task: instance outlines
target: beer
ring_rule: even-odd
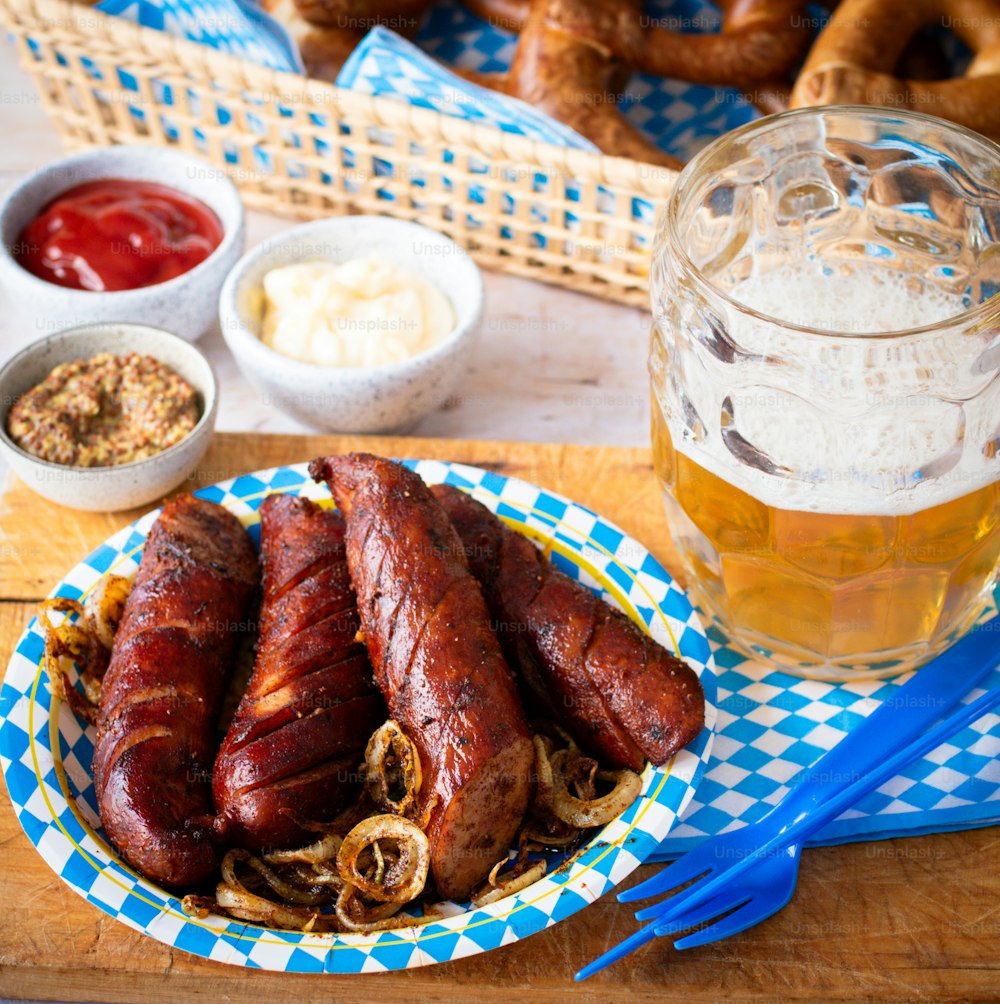
[[[695,598],[733,644],[771,665],[797,673],[834,680],[902,672],[940,652],[982,614],[997,579],[1000,556],[1000,257],[996,254],[998,151],[977,134],[907,111],[830,106],[772,115],[728,133],[697,154],[678,179],[661,220],[649,276],[653,325],[649,359],[655,467],[666,496],[669,523]]]
[[[962,441],[967,428],[988,427],[996,400],[975,398],[959,376],[954,352],[962,337],[954,332],[880,341],[876,350],[862,337],[794,334],[778,356],[750,363],[728,384],[706,366],[685,368],[682,386],[668,370],[693,323],[667,313],[652,337],[653,411],[652,438],[656,470],[666,496],[669,523],[697,600],[739,647],[798,673],[836,679],[877,671],[899,672],[942,650],[971,625],[987,601],[1000,561],[1000,485],[988,445]],[[744,279],[733,287],[733,297],[756,312],[739,328],[740,344],[767,341],[772,350],[781,339],[764,318],[783,315],[801,326],[848,332],[865,327],[912,329],[962,313],[962,299],[904,273],[869,269],[826,274],[802,262]],[[688,440],[675,443],[669,416]],[[799,371],[805,388],[788,379],[784,370]],[[714,427],[703,417],[720,416]]]
[[[653,399],[653,445],[655,469],[664,491],[672,536],[688,572],[688,586],[704,612],[720,623],[734,642],[750,655],[764,655],[780,666],[811,676],[838,679],[884,668],[895,673],[943,650],[972,624],[988,600],[1000,562],[1000,486],[994,483],[947,502],[907,515],[831,513],[792,510],[768,505],[717,476],[675,448],[655,395]]]

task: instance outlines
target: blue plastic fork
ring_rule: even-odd
[[[925,751],[933,748],[959,728],[973,709],[978,717],[1000,700],[1000,692],[990,694],[957,713],[925,736],[920,735],[1000,663],[1000,617],[978,627],[919,671],[801,777],[778,806],[752,825],[710,839],[652,878],[619,896],[622,903],[649,897],[701,878],[666,901],[638,911],[637,919],[657,919],[580,971],[576,978],[584,979],[659,935],[675,933],[729,914],[713,926],[674,943],[677,948],[693,947],[745,930],[784,907],[794,892],[803,840]],[[924,747],[938,731],[942,737]],[[735,880],[750,872],[738,885]]]

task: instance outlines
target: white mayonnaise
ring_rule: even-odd
[[[298,263],[273,269],[264,276],[261,339],[271,348],[295,359],[321,366],[353,368],[370,368],[411,358],[442,342],[455,328],[455,314],[449,299],[430,282],[376,254],[339,264],[322,261]]]

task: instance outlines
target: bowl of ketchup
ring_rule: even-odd
[[[7,195],[0,207],[0,279],[21,322],[23,341],[28,342],[62,328],[103,321],[120,321],[150,324],[172,330],[191,342],[201,336],[216,318],[220,286],[244,248],[244,212],[238,191],[224,172],[205,161],[175,151],[142,147],[115,146],[80,153],[38,170]]]

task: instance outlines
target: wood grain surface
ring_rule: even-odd
[[[572,972],[638,927],[630,912],[610,894],[577,915],[518,944],[451,963],[411,971],[362,976],[291,976],[241,969],[198,959],[132,931],[78,897],[49,869],[22,832],[6,798],[0,808],[0,997],[77,1001],[255,1001],[290,998],[352,1002],[467,1001],[487,1002],[606,1001],[761,1002],[818,999],[836,1001],[994,1001],[1000,999],[1000,830],[988,829],[809,850],[804,855],[796,898],[782,913],[744,934],[705,948],[676,953],[664,938],[585,983],[573,984]],[[638,538],[670,567],[675,564],[646,450],[436,440],[274,436],[252,437],[219,434],[190,487],[242,472],[307,459],[320,453],[362,448],[402,457],[433,457],[490,466],[565,494],[593,508]],[[15,482],[0,499],[0,664],[4,665],[35,604],[79,559],[138,513],[83,514],[49,505]],[[625,883],[629,886],[654,870],[645,866]]]

